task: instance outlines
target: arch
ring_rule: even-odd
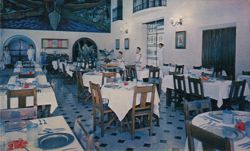
[[[30,38],[26,36],[22,35],[15,35],[7,39],[4,43],[4,47],[6,46],[10,47],[9,48],[11,59],[11,64],[15,64],[17,60],[27,60],[27,51],[29,47],[29,45],[33,45],[34,49],[36,50],[36,46],[33,40]],[[35,52],[35,57],[36,55],[36,51]],[[34,59],[36,60],[36,56]]]
[[[91,39],[86,37],[81,37],[83,38],[78,38],[80,39],[76,40],[73,46],[72,53],[72,57],[73,61],[76,61],[78,57],[81,57],[77,54],[79,54],[79,50],[85,48],[83,47],[87,46],[87,48],[91,48],[90,50],[95,52],[91,52],[92,54],[97,55],[97,49],[98,51],[96,43]],[[82,56],[85,57],[89,57],[87,56]],[[86,53],[87,55],[87,52]]]

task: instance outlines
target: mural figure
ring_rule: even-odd
[[[0,24],[0,28],[21,29],[46,30],[73,31],[94,32],[110,32],[110,21],[111,23],[110,14],[110,0],[4,0],[1,8],[0,15],[2,18],[2,24]]]

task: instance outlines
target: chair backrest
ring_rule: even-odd
[[[125,68],[125,79],[127,80],[131,80],[131,82],[134,78],[137,79],[136,66],[134,65],[126,65]]]
[[[150,67],[149,70],[149,78],[155,78],[159,79],[160,77],[160,68],[158,67]]]
[[[242,75],[250,75],[250,71],[242,71]]]
[[[108,82],[111,82],[113,77],[114,80],[116,77],[116,72],[103,72],[102,77],[102,85]]]
[[[152,113],[153,112],[154,104],[155,90],[155,86],[153,85],[151,86],[136,86],[134,89],[133,103],[132,112],[134,114],[136,110],[143,109],[151,109]],[[138,104],[137,100],[138,102],[139,100],[139,105],[136,104]]]
[[[173,75],[174,89],[176,92],[181,93],[186,93],[186,86],[185,79],[184,75]]]
[[[244,96],[245,86],[246,84],[246,80],[242,80],[244,81],[232,81],[232,82],[229,94],[229,98],[236,99],[240,98],[241,100]]]
[[[8,90],[7,95],[7,109],[10,109],[14,107],[11,107],[11,103],[16,101],[11,101],[15,99],[19,100],[16,102],[18,102],[17,108],[23,108],[27,107],[26,105],[26,101],[30,100],[28,99],[33,99],[33,106],[36,106],[37,104],[37,95],[35,87],[34,89],[29,89],[13,90]]]
[[[185,120],[189,120],[193,117],[201,113],[205,112],[210,111],[212,110],[211,105],[211,99],[209,98],[206,98],[198,100],[190,101],[185,100],[184,103],[184,116]]]
[[[100,86],[99,84],[95,84],[90,81],[89,82],[91,93],[92,98],[93,106],[94,109],[98,109],[102,114],[104,110],[103,107],[103,102],[101,92]]]
[[[81,123],[79,119],[76,119],[74,126],[74,130],[73,128],[74,133],[76,136],[81,145],[85,151],[93,151],[91,150],[99,151],[99,147],[97,143],[95,142],[93,137],[91,136],[93,135],[90,135]]]
[[[201,66],[193,66],[193,69],[201,69],[203,67]]]
[[[21,90],[9,90],[7,93],[7,109],[2,109],[0,112],[0,116],[2,120],[7,121],[28,120],[26,119],[36,119],[37,117],[37,106],[36,93],[36,89],[25,89]],[[33,104],[27,106],[26,102],[28,101],[33,101]],[[12,104],[12,102],[17,102],[17,106],[13,107]]]
[[[190,96],[197,99],[202,99],[204,98],[204,94],[203,83],[201,79],[200,78],[196,78],[188,77],[189,91]]]
[[[175,73],[182,74],[184,73],[184,65],[176,65],[175,68]]]
[[[234,151],[234,149],[233,140],[231,139],[222,137],[217,135],[202,128],[196,126],[191,123],[192,122],[186,121],[188,137],[188,141],[189,151],[195,151],[194,140],[195,139],[201,142],[203,150],[207,150],[212,151],[218,149],[216,150]]]

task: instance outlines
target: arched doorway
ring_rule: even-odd
[[[74,43],[72,52],[73,60],[73,61],[77,61],[77,59],[83,60],[88,59],[86,60],[91,59],[96,59],[97,57],[97,46],[95,42],[91,39],[84,37],[79,39]]]
[[[29,45],[33,45],[35,50],[36,50],[36,47],[33,41],[28,37],[21,35],[16,35],[12,37],[11,37],[5,41],[4,46],[8,46],[9,48],[11,59],[11,64],[15,64],[17,60],[18,61],[23,61],[28,60],[27,57],[27,50],[29,49]],[[34,55],[36,56],[36,54]],[[36,57],[34,58],[36,59]]]

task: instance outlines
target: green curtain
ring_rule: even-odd
[[[236,32],[236,27],[231,27],[229,28],[206,30],[203,31],[202,52],[202,66],[207,68],[211,68],[212,67],[218,70],[225,70],[229,76],[231,76],[234,80],[235,70],[235,62]]]

